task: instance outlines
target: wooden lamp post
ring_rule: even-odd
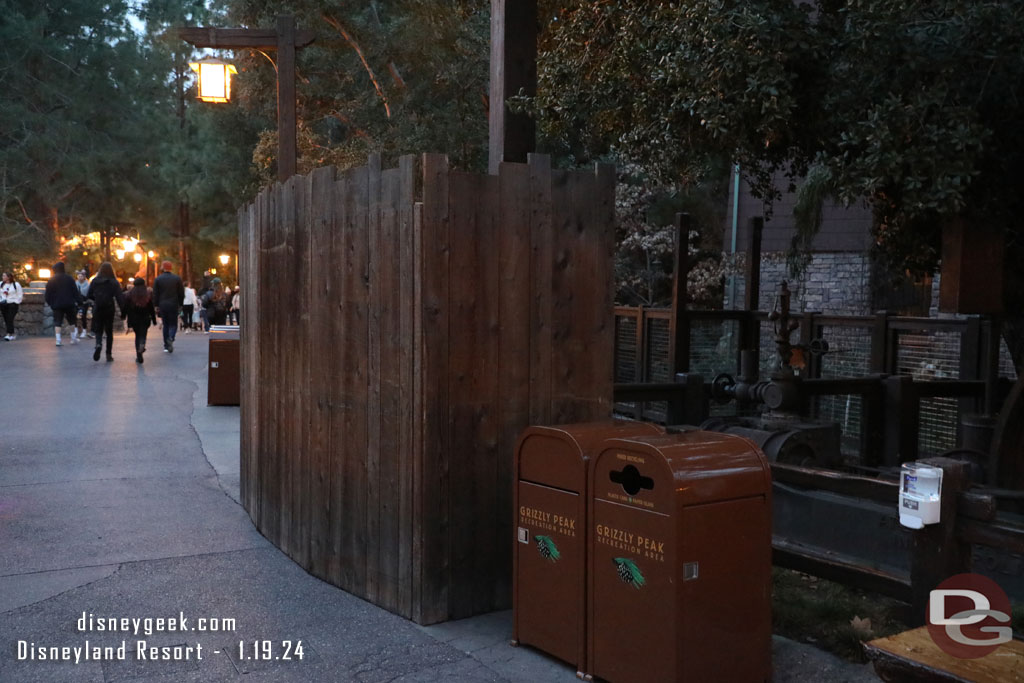
[[[283,182],[295,174],[297,166],[295,60],[296,50],[313,42],[315,37],[312,31],[296,31],[293,15],[283,15],[278,17],[275,29],[264,29],[189,27],[179,28],[178,33],[181,38],[195,47],[228,49],[249,48],[278,51],[277,74],[278,126],[279,151],[277,163],[279,180]],[[223,73],[223,77],[229,84],[229,74]],[[228,101],[224,98],[212,101]]]

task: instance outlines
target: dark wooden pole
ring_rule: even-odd
[[[672,366],[672,376],[689,370],[690,340],[690,328],[687,313],[687,285],[689,269],[688,247],[689,243],[690,217],[687,213],[676,213],[676,236],[675,259],[673,274],[672,307],[672,316],[670,320],[670,337]]]
[[[912,618],[913,625],[924,624],[929,592],[950,576],[970,571],[971,554],[969,545],[958,540],[955,532],[958,495],[970,486],[967,463],[946,458],[930,458],[918,462],[943,469],[939,523],[912,532],[911,563]]]
[[[275,29],[263,29],[188,27],[176,29],[180,38],[197,47],[224,49],[254,48],[278,51],[277,75],[279,152],[278,157],[278,178],[282,183],[295,174],[297,170],[295,59],[297,49],[313,43],[315,36],[311,31],[296,31],[293,15],[279,15]]]
[[[489,173],[496,174],[501,161],[526,162],[528,153],[535,151],[535,127],[533,119],[524,114],[516,114],[509,111],[506,105],[506,99],[522,92],[531,96],[536,92],[536,63],[538,18],[536,0],[491,0],[491,45],[489,101]]]
[[[747,327],[744,341],[746,349],[756,350],[760,348],[760,323],[754,314],[759,309],[760,301],[760,266],[763,228],[764,222],[763,217],[753,217],[750,224],[750,239],[746,253],[744,307],[748,314],[747,321]]]
[[[278,167],[278,180],[284,182],[294,175],[297,169],[297,139],[295,66],[296,50],[294,17],[290,15],[282,15],[277,18],[278,73],[277,77],[279,150],[277,163]]]

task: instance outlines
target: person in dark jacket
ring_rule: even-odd
[[[92,281],[89,288],[87,297],[94,302],[93,323],[93,330],[95,334],[96,344],[93,356],[94,361],[98,361],[100,356],[104,332],[107,338],[106,351],[106,361],[113,361],[112,353],[114,306],[115,301],[123,316],[125,305],[124,294],[119,283],[116,278],[112,266],[109,262],[104,262],[100,267],[97,275]]]
[[[45,303],[52,309],[56,342],[56,346],[62,346],[62,325],[65,320],[74,330],[78,305],[82,298],[74,279],[65,272],[65,263],[58,262],[53,265],[53,273],[46,286],[45,293]],[[72,336],[72,344],[77,343],[77,336]]]
[[[135,279],[133,288],[128,291],[126,298],[126,304],[121,317],[126,319],[129,326],[135,333],[136,362],[140,364],[144,362],[143,358],[148,330],[151,324],[156,325],[156,311],[151,293],[147,287],[144,279],[140,277]]]
[[[153,290],[153,297],[163,323],[163,339],[165,352],[172,353],[177,327],[177,319],[179,311],[184,302],[185,294],[184,286],[180,277],[172,272],[172,262],[164,260],[162,264],[163,273],[155,279]]]

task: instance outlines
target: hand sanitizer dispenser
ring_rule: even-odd
[[[943,471],[939,468],[911,462],[903,464],[901,474],[901,482],[899,500],[899,509],[900,523],[908,528],[920,529],[929,524],[939,523],[940,519],[941,487]]]

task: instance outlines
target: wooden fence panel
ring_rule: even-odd
[[[238,215],[243,249],[252,265],[241,277],[255,305],[243,330],[243,479],[244,503],[262,532],[303,567],[344,589],[425,624],[506,607],[510,599],[513,461],[516,438],[527,424],[609,417],[612,355],[611,273],[613,177],[607,170],[596,173],[551,171],[547,157],[534,155],[528,164],[502,164],[498,177],[450,171],[443,155],[425,155],[422,160],[422,202],[417,202],[414,157],[403,157],[395,169],[382,169],[377,156],[367,166],[338,173],[326,168],[271,188]]]

